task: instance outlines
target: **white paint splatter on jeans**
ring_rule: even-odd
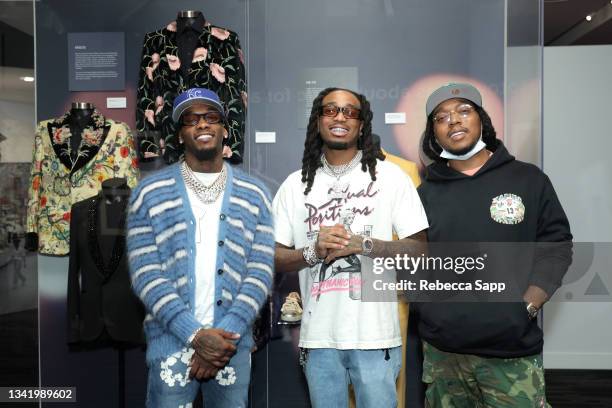
[[[177,386],[184,387],[191,381],[189,375],[191,359],[195,351],[193,348],[183,348],[182,350],[171,355],[160,363],[160,377],[169,387],[173,387]],[[228,366],[218,371],[215,379],[220,386],[229,386],[235,383],[237,379],[235,367]],[[191,404],[187,404],[184,408],[191,408]],[[178,371],[184,368],[184,371]],[[179,408],[183,408],[182,404]]]
[[[170,387],[177,385],[181,387],[185,387],[189,381],[190,362],[194,352],[194,348],[183,348],[182,350],[173,354],[166,359],[161,361],[160,366],[161,367],[160,374],[161,379]],[[179,361],[184,364],[184,372],[173,372],[173,368]],[[192,404],[188,404],[185,408],[190,408]]]
[[[235,370],[233,367],[227,366],[226,367],[219,371],[216,376],[215,378],[218,383],[222,386],[228,386],[234,384],[236,381],[236,375]]]

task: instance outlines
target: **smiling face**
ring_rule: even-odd
[[[357,143],[363,122],[358,118],[347,118],[345,115],[346,109],[344,112],[340,111],[332,117],[319,114],[319,132],[324,144],[328,149],[339,150],[345,150],[351,148],[357,148]],[[322,103],[322,107],[351,108],[361,110],[359,99],[351,92],[342,90],[338,90],[330,93],[323,98]]]
[[[192,126],[182,124],[180,131],[180,136],[183,141],[185,148],[185,156],[190,156],[200,161],[206,161],[213,160],[222,156],[223,140],[228,134],[223,121],[211,124],[206,121],[203,117],[199,117],[198,123]],[[210,112],[217,112],[216,109],[205,104],[194,104],[183,113],[182,117],[193,114],[200,115]]]
[[[467,154],[476,144],[480,138],[481,132],[481,121],[479,115],[474,109],[474,104],[464,99],[453,98],[442,102],[433,112],[434,123],[433,128],[436,140],[441,147],[452,154],[459,155]]]

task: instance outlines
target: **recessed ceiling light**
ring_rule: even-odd
[[[21,79],[21,80],[25,82],[34,82],[35,80],[35,78],[31,76],[24,76],[19,78]]]
[[[587,21],[591,21],[592,20],[592,16],[591,15],[587,15],[586,18]]]

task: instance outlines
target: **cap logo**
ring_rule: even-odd
[[[202,95],[202,91],[198,89],[191,89],[188,91],[188,95],[189,99],[194,98],[201,97]]]
[[[460,90],[458,89],[454,89],[450,92],[454,95],[458,95],[460,92]]]

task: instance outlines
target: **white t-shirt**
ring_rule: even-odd
[[[224,192],[212,203],[204,204],[191,189],[187,187],[188,197],[196,223],[195,228],[196,255],[195,260],[195,318],[203,325],[212,325],[214,321],[215,276],[219,221]],[[206,185],[211,185],[220,173],[194,173],[197,178]]]
[[[391,240],[394,231],[401,239],[428,228],[427,219],[419,197],[410,178],[395,164],[378,160],[376,168],[377,181],[372,181],[369,172],[363,172],[359,164],[351,172],[337,180],[318,169],[309,195],[304,197],[305,183],[301,183],[301,171],[293,172],[281,185],[273,201],[276,242],[289,247],[302,248],[316,239],[320,225],[329,226],[341,222],[340,214],[343,210],[352,212],[355,216],[350,227],[353,233],[364,234],[380,240]],[[340,259],[331,264],[322,276],[319,264],[312,268],[305,268],[299,271],[299,276],[304,312],[302,317],[299,347],[310,348],[363,349],[389,348],[401,345],[397,302],[363,302],[351,292],[356,279],[361,282],[360,274],[354,270],[361,270],[360,255],[350,259]],[[341,194],[329,193],[333,188],[342,190]]]

